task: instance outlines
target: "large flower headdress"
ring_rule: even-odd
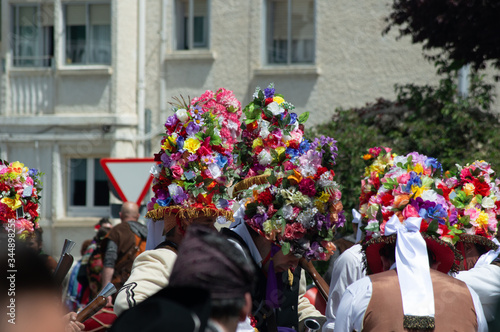
[[[223,129],[225,123],[226,128],[240,126],[239,119],[233,115],[241,114],[240,105],[230,90],[219,89],[216,93],[209,91],[205,92],[202,97],[188,102],[178,99],[174,107],[175,114],[169,117],[165,123],[166,133],[161,142],[161,150],[154,158],[161,163],[153,167],[152,172],[154,177],[152,190],[155,194],[148,206],[148,212],[146,216],[156,221],[163,219],[167,224],[166,231],[174,226],[175,219],[171,216],[176,216],[182,219],[189,219],[201,216],[216,216],[219,223],[224,223],[228,220],[233,220],[232,209],[233,202],[226,191],[232,183],[235,172],[232,153],[234,141],[233,134],[238,135],[238,129],[224,133]]]
[[[22,239],[33,233],[35,229],[39,228],[39,208],[40,193],[42,190],[41,176],[44,174],[35,169],[30,169],[26,167],[18,161],[10,163],[0,160],[0,220],[3,226],[6,230],[13,226],[17,235]]]
[[[276,93],[273,84],[264,90],[257,88],[253,96],[253,101],[244,108],[245,118],[241,141],[238,145],[237,159],[240,170],[240,179],[254,178],[259,175],[269,174],[273,168],[283,166],[287,160],[292,161],[302,154],[308,149],[309,142],[302,137],[304,132],[302,124],[307,120],[309,113],[305,112],[299,116],[293,112],[294,106],[285,100],[283,96]]]
[[[339,185],[335,181],[333,167],[336,155],[336,142],[330,138],[322,137],[314,140],[303,154],[292,161],[287,161],[280,167],[276,167],[264,184],[255,184],[241,194],[242,201],[245,205],[245,222],[260,234],[281,247],[284,254],[292,253],[310,260],[327,260],[334,251],[335,247],[332,242],[336,227],[341,227],[345,223]]]
[[[457,173],[447,172],[440,186],[444,195],[449,201],[451,209],[450,220],[456,233],[459,234],[461,240],[465,241],[480,242],[490,248],[494,248],[497,246],[491,241],[497,233],[497,216],[500,215],[500,191],[494,179],[495,173],[490,164],[484,161],[477,161],[464,167],[457,165]]]

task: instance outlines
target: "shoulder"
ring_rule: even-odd
[[[352,284],[347,287],[346,292],[348,292],[355,297],[356,296],[360,294],[365,294],[368,290],[371,294],[372,286],[372,282],[370,278],[371,277],[366,276],[356,281]]]
[[[176,259],[177,258],[177,254],[173,251],[169,249],[165,248],[157,248],[159,249],[149,250],[145,251],[136,257],[135,261],[138,263],[145,262],[157,262],[164,263],[169,262]]]

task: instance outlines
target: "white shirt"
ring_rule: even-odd
[[[334,263],[331,276],[329,299],[325,311],[327,321],[323,327],[322,332],[332,332],[335,326],[336,315],[340,301],[347,287],[356,281],[366,276],[366,272],[364,271],[362,262],[363,256],[360,244],[356,244],[342,253]]]
[[[495,318],[494,315],[497,304],[500,298],[500,267],[492,264],[488,264],[479,267],[475,267],[467,271],[462,271],[457,274],[456,278],[464,282],[477,293],[481,302],[484,313],[487,321],[491,321]]]
[[[372,285],[370,277],[364,277],[351,285],[347,288],[341,300],[337,313],[337,318],[334,331],[337,332],[351,332],[354,330],[362,332],[364,316],[372,295]],[[487,332],[488,330],[487,324],[481,305],[481,303],[478,296],[474,290],[468,287],[472,297],[476,313],[478,326],[478,332]]]

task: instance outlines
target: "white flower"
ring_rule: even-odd
[[[182,188],[176,184],[172,184],[168,186],[169,193],[171,197],[178,195],[178,194],[180,190],[182,193]]]
[[[257,207],[257,213],[261,215],[264,215],[262,214],[266,213],[266,209],[265,207],[260,205],[260,206]]]
[[[282,113],[283,113],[284,109],[280,107],[280,106],[277,102],[273,102],[267,105],[269,111],[274,115],[278,115]]]
[[[158,178],[160,174],[161,170],[161,166],[157,164],[156,164],[151,167],[150,172],[152,174],[154,178]]]
[[[483,197],[482,202],[481,204],[483,208],[487,209],[494,208],[495,206],[495,200],[491,197]]]
[[[260,124],[261,128],[260,132],[260,136],[265,139],[268,137],[270,133],[269,128],[269,122],[264,120],[262,120]]]
[[[213,163],[209,165],[208,164],[208,168],[213,178],[219,178],[221,175],[222,174],[218,165],[214,163]]]
[[[255,91],[252,97],[255,99],[256,98],[258,98],[259,91],[261,90],[260,87],[256,87]]]
[[[262,150],[260,154],[258,156],[259,164],[263,166],[266,166],[270,164],[272,160],[272,158],[269,152],[265,150]]]
[[[175,113],[176,116],[181,123],[186,123],[189,119],[189,115],[186,109],[178,109]]]
[[[291,220],[293,216],[293,207],[290,205],[286,205],[282,208],[282,212],[284,219],[289,220]]]
[[[421,194],[421,198],[425,201],[437,202],[438,198],[438,197],[437,193],[433,190],[426,190]]]

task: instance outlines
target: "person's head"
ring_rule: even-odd
[[[26,240],[26,245],[30,248],[34,250],[35,252],[40,253],[42,249],[43,242],[43,238],[42,233],[43,235],[43,230],[40,226],[39,228],[34,230],[34,231]]]
[[[29,331],[54,332],[64,332],[63,310],[60,299],[60,291],[52,278],[52,274],[41,257],[22,242],[9,242],[6,236],[2,235],[0,239],[0,268],[7,276],[0,279],[0,287],[2,294],[0,298],[0,306],[8,309],[0,318],[0,330],[6,332]],[[12,269],[7,250],[9,243],[15,243],[15,272],[7,272]]]
[[[109,218],[101,218],[98,224],[95,225],[95,228],[97,231],[95,238],[96,241],[99,241],[103,239],[111,229],[113,226],[109,220]]]
[[[251,307],[251,298],[250,294],[253,286],[255,272],[252,263],[249,259],[249,254],[214,230],[198,225],[193,225],[188,230],[185,238],[179,250],[178,256],[170,277],[169,287],[184,287],[189,286],[202,288],[209,291],[211,295],[211,317],[229,330],[234,330],[238,322],[244,320],[250,311]]]
[[[124,202],[122,206],[119,214],[122,221],[136,221],[138,220],[140,215],[139,212],[139,208],[137,204],[133,202]]]

